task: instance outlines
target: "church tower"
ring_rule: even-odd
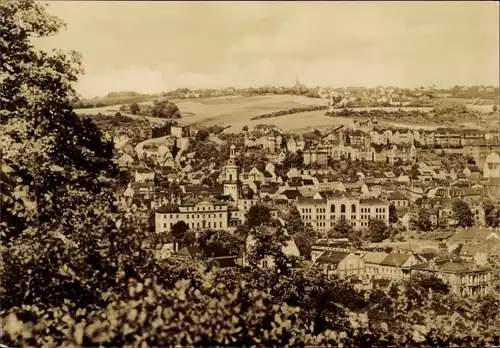
[[[224,196],[230,195],[236,202],[240,197],[241,187],[241,183],[239,179],[240,169],[236,162],[236,158],[235,145],[233,144],[230,148],[230,154],[229,159],[225,168]]]

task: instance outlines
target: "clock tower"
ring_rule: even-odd
[[[229,194],[236,202],[239,199],[241,190],[241,183],[239,179],[240,169],[236,162],[235,144],[230,146],[230,154],[229,159],[224,169],[225,171],[224,195],[228,196]]]

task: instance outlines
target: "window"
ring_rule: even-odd
[[[189,219],[189,213],[186,217],[186,219]]]
[[[345,213],[346,211],[346,207],[343,203],[341,206],[341,213]]]
[[[268,266],[268,264],[267,260],[264,260],[262,264],[264,268],[267,268]]]
[[[220,222],[220,228],[222,228],[222,222]]]
[[[220,215],[220,218],[222,218],[222,212]]]
[[[167,228],[167,223],[164,223],[164,228]]]
[[[335,213],[335,205],[331,205],[331,210],[330,208],[331,213]]]
[[[352,204],[351,207],[351,211],[352,213],[356,213],[356,208],[355,204]]]

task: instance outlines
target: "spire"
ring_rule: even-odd
[[[230,147],[230,158],[236,158],[235,148],[236,150],[236,148],[234,144],[233,143]]]

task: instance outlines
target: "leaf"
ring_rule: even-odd
[[[76,344],[80,346],[83,344],[83,340],[85,324],[84,323],[80,323],[75,326],[74,338],[76,343]]]

